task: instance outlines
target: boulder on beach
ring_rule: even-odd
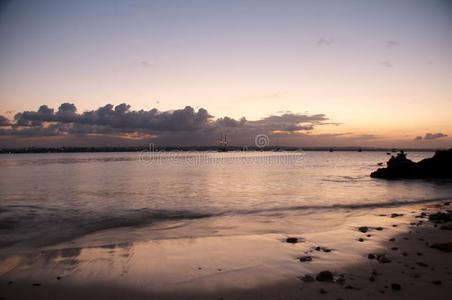
[[[406,154],[402,151],[395,156],[392,156],[388,162],[386,168],[380,168],[370,174],[371,178],[396,179],[411,179],[434,178],[452,178],[452,149],[437,151],[433,157],[425,159],[416,163],[406,158]]]

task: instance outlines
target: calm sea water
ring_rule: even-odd
[[[19,245],[30,247],[66,241],[90,233],[118,227],[147,225],[168,220],[185,220],[232,215],[262,215],[275,213],[308,214],[331,209],[363,210],[380,206],[452,198],[452,183],[445,181],[431,181],[413,180],[389,181],[369,178],[370,172],[376,169],[379,162],[385,162],[388,158],[384,152],[308,152],[304,153],[272,152],[231,152],[225,153],[186,152],[182,153],[141,154],[135,153],[38,154],[0,155],[0,247],[4,249]],[[416,161],[432,155],[432,153],[409,153],[409,158]]]

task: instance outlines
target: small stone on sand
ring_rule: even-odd
[[[363,227],[359,227],[358,230],[363,233],[365,233],[370,229],[366,226],[361,226]]]
[[[286,240],[287,243],[294,243],[292,244],[298,243],[298,238],[292,237],[288,237]]]
[[[308,262],[312,261],[312,257],[310,256],[303,256],[299,258],[300,262]]]
[[[318,281],[325,282],[332,282],[334,278],[333,273],[329,271],[322,271],[316,276],[316,280]]]

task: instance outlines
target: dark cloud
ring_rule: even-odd
[[[447,137],[447,134],[439,133],[433,133],[435,134],[430,133],[426,133],[424,137],[425,140],[431,140]]]
[[[219,135],[225,133],[242,142],[253,140],[256,134],[266,134],[270,135],[281,134],[298,134],[302,132],[308,132],[319,126],[328,124],[329,119],[324,114],[301,114],[286,112],[280,115],[273,115],[257,120],[249,121],[245,118],[235,119],[227,116],[215,119],[204,107],[197,110],[190,106],[180,109],[168,111],[160,111],[155,108],[147,111],[141,110],[131,110],[131,106],[125,103],[117,105],[108,104],[97,109],[78,113],[77,107],[71,103],[62,103],[57,111],[45,105],[40,106],[36,111],[26,111],[15,114],[14,123],[3,117],[0,121],[2,125],[0,135],[14,137],[87,136],[91,135],[128,136],[134,136],[142,138],[151,137],[156,141],[167,144],[193,144],[204,145],[217,143]]]
[[[9,120],[5,117],[1,115],[0,116],[0,127],[6,126],[10,126],[11,124]]]
[[[40,125],[45,122],[70,123],[77,125],[103,126],[121,131],[166,131],[164,130],[175,131],[180,130],[185,131],[196,130],[206,125],[212,117],[206,110],[201,108],[196,112],[192,107],[188,106],[183,109],[171,111],[161,112],[156,109],[148,111],[130,111],[130,105],[124,103],[116,106],[110,104],[100,107],[96,110],[88,111],[79,114],[75,105],[70,103],[62,103],[56,113],[51,109],[44,105],[40,107],[37,111],[27,111],[16,114],[15,118],[17,127]]]

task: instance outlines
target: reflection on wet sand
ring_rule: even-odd
[[[43,249],[36,254],[7,257],[0,265],[3,294],[10,298],[25,299],[31,295],[38,299],[58,295],[67,299],[87,298],[140,299],[153,296],[159,299],[257,299],[298,299],[302,297],[315,298],[323,294],[345,299],[379,298],[383,295],[387,298],[403,296],[414,299],[418,296],[434,295],[438,299],[448,299],[441,295],[450,291],[451,271],[450,253],[441,252],[430,247],[431,243],[444,242],[449,236],[442,230],[425,221],[429,213],[421,214],[421,207],[378,208],[369,214],[356,213],[348,216],[347,221],[314,231],[303,230],[311,220],[302,221],[296,218],[282,220],[284,228],[289,228],[286,222],[292,223],[294,230],[283,234],[270,233],[247,235],[225,235],[230,229],[226,224],[232,220],[224,220],[224,224],[215,224],[218,235],[180,238],[171,238],[171,233],[165,230],[166,238],[103,243],[101,238],[109,237],[107,232],[100,233],[51,248]],[[175,230],[174,235],[179,236],[183,227],[168,225],[164,228]],[[143,231],[155,232],[156,228],[140,228],[136,234],[143,237]],[[437,209],[442,206],[430,206],[424,209]],[[331,218],[339,219],[337,213],[332,213]],[[198,225],[205,226],[205,220],[200,220]],[[120,238],[125,238],[116,232]]]

